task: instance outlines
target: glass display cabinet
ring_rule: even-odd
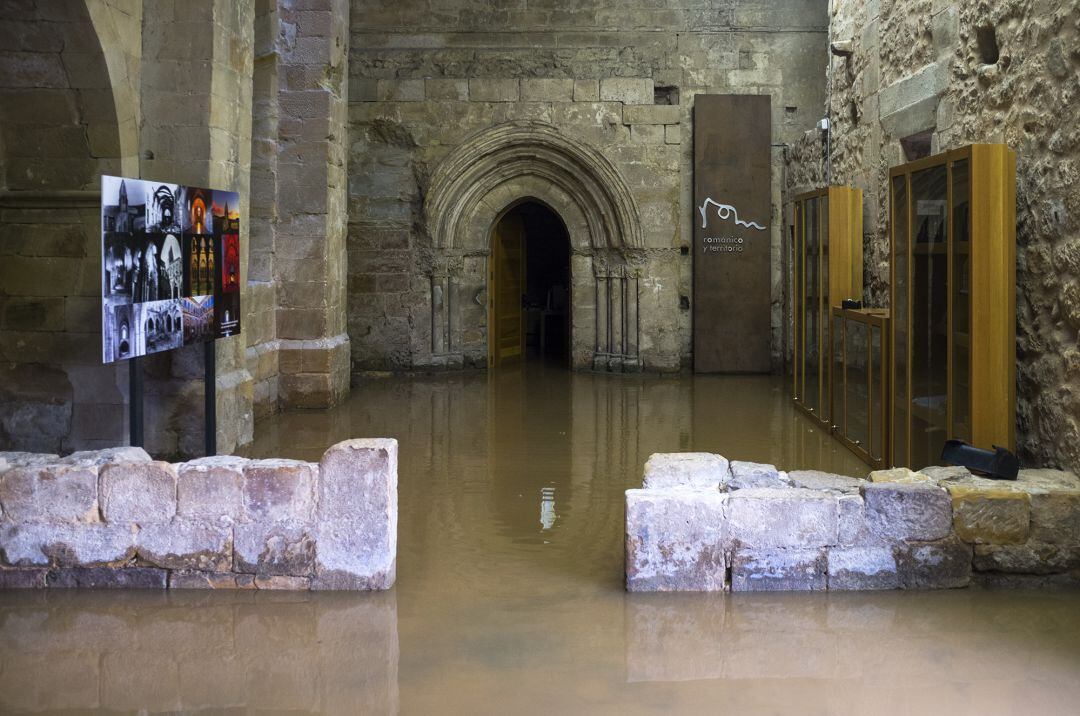
[[[843,309],[834,307],[831,311],[832,409],[832,430],[838,440],[875,469],[884,468],[888,455],[888,351],[889,319],[888,311],[883,309]]]
[[[973,145],[893,168],[890,172],[891,318],[891,464],[918,469],[938,462],[946,438],[962,439],[984,449],[999,446],[1015,449],[1015,154],[1005,145]]]
[[[832,405],[830,346],[830,307],[840,305],[845,298],[861,299],[863,274],[862,230],[862,192],[858,188],[834,186],[795,196],[793,214],[794,332],[792,395],[795,405],[826,429],[831,429]]]

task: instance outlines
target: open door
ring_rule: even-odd
[[[522,299],[525,283],[525,229],[523,220],[517,212],[509,212],[495,226],[492,233],[489,266],[488,344],[489,368],[494,368],[509,360],[520,360],[524,354],[525,335],[522,317]]]

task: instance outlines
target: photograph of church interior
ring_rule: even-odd
[[[369,714],[1074,714],[1080,712],[1080,40],[1080,0],[0,0],[0,713],[264,712]]]

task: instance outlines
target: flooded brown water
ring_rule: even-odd
[[[350,436],[390,436],[401,441],[398,585],[386,594],[177,593],[0,593],[0,712],[207,710],[435,714],[631,713],[966,714],[1076,714],[1080,700],[1080,593],[970,590],[930,593],[627,595],[622,588],[623,490],[640,485],[642,465],[652,451],[702,450],[780,465],[865,474],[865,465],[790,409],[783,381],[775,378],[598,376],[533,365],[526,370],[370,380],[355,388],[350,402],[333,411],[281,415],[258,426],[254,453],[317,460],[327,445]]]

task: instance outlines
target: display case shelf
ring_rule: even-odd
[[[1015,450],[1015,154],[1004,145],[973,145],[893,168],[890,172],[891,338],[890,344],[891,464],[918,469],[938,462],[945,439],[958,438],[987,449],[997,444]]]

